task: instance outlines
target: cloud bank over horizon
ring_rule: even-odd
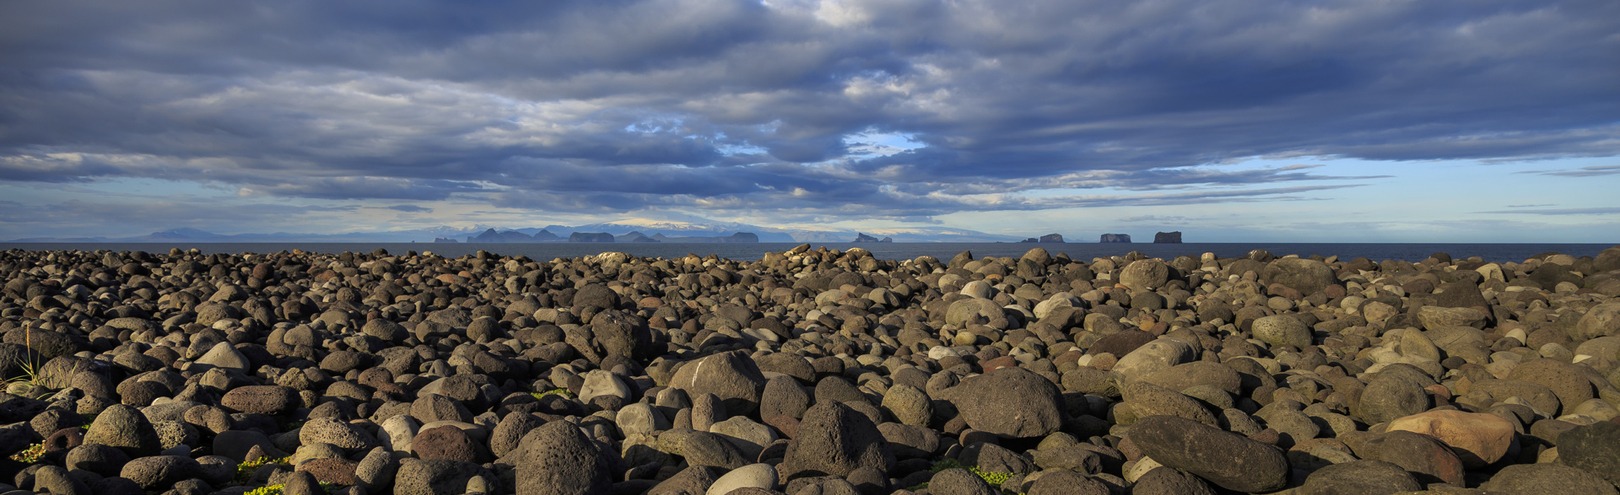
[[[1203,231],[1202,239],[1511,241],[1523,236],[1567,242],[1620,242],[1612,190],[1620,181],[1620,4],[1603,0],[1470,2],[1041,1],[1029,2],[874,0],[451,2],[176,2],[7,2],[0,10],[0,198],[0,238],[150,231],[181,226],[221,231],[370,230],[478,223],[520,226],[666,214],[775,225],[943,225],[998,233],[1091,232],[1139,224]]]

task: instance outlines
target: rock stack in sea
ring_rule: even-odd
[[[1436,255],[1421,261],[1280,257],[1258,251],[1241,258],[1119,256],[1078,261],[1037,247],[1018,258],[879,260],[863,249],[831,250],[803,246],[748,262],[711,257],[639,258],[619,253],[544,261],[484,254],[449,259],[429,254],[222,254],[12,250],[0,252],[0,371],[7,380],[0,413],[0,489],[69,494],[208,493],[849,494],[1396,493],[1615,494],[1620,463],[1620,246],[1592,258],[1552,254],[1512,263]]]

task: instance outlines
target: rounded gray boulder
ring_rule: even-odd
[[[827,402],[817,404],[807,410],[799,426],[797,435],[788,443],[782,466],[782,479],[787,480],[791,478],[829,475],[844,476],[860,467],[871,467],[885,472],[896,462],[893,454],[878,428],[868,417],[841,403]]]
[[[595,444],[574,425],[565,421],[553,421],[539,426],[528,432],[520,443],[516,467],[517,477],[517,494],[524,495],[556,494],[560,495],[606,494],[611,486],[612,475],[608,461]]]
[[[943,394],[959,411],[969,426],[977,430],[1008,437],[1025,438],[1045,436],[1059,429],[1063,421],[1061,396],[1058,387],[1045,378],[1022,368],[1008,367],[963,379],[959,385],[948,390]]]

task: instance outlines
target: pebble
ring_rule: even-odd
[[[1620,246],[1593,258],[1555,255],[1514,262],[1438,255],[1419,261],[1278,256],[1149,258],[1137,254],[1076,260],[1038,248],[1021,257],[885,260],[859,249],[841,251],[805,245],[751,262],[713,257],[639,258],[619,253],[542,261],[484,253],[452,259],[421,252],[225,254],[9,250],[0,253],[0,374],[10,381],[0,406],[0,454],[14,455],[37,443],[46,451],[33,466],[0,462],[0,479],[54,493],[239,493],[274,483],[288,492],[391,493],[902,493],[1197,493],[1290,491],[1294,493],[1614,493],[1620,471]],[[237,462],[289,458],[237,476]],[[32,378],[16,365],[35,358]]]

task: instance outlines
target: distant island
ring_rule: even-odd
[[[1051,234],[1044,235],[1037,238],[1027,238],[1021,241],[1023,243],[1053,243],[1060,244],[1066,242],[1061,234],[1053,233]]]
[[[652,218],[623,218],[607,222],[578,225],[538,224],[529,227],[489,225],[462,227],[444,225],[409,229],[333,232],[243,232],[223,234],[189,227],[176,228],[135,235],[52,236],[41,233],[20,234],[17,238],[0,240],[10,243],[155,243],[174,245],[217,243],[462,243],[488,244],[511,243],[567,243],[575,232],[613,235],[612,242],[600,236],[586,237],[602,242],[627,243],[850,243],[852,238],[861,243],[878,243],[886,239],[894,243],[924,243],[928,242],[983,243],[1018,242],[1024,237],[937,226],[887,228],[879,235],[822,226],[802,227],[775,227],[688,217],[674,219]],[[1060,242],[1056,235],[1033,238],[1035,242]]]
[[[569,242],[615,242],[616,240],[612,234],[607,233],[575,232],[566,240]]]
[[[1182,233],[1179,231],[1173,231],[1169,232],[1157,232],[1152,243],[1159,244],[1178,244],[1182,243]]]
[[[544,228],[532,235],[514,230],[500,231],[492,227],[476,235],[467,237],[465,243],[551,243],[555,242],[626,243],[658,243],[662,242],[683,243],[760,243],[758,234],[748,232],[738,232],[724,236],[668,236],[660,232],[650,236],[638,231],[632,231],[618,236],[608,232],[572,232],[565,239]],[[436,238],[434,242],[457,242],[453,239]]]
[[[1132,243],[1131,236],[1127,234],[1105,233],[1100,236],[1100,243]]]

